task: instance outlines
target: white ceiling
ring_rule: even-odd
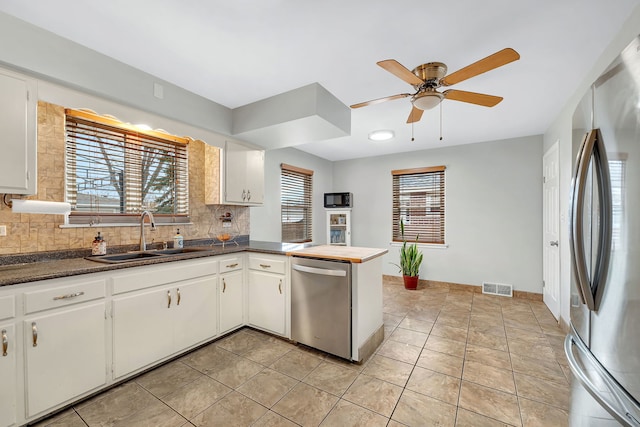
[[[315,82],[323,86],[346,105],[395,94],[413,91],[412,87],[375,65],[380,60],[393,58],[411,69],[422,63],[436,61],[447,63],[450,73],[508,46],[520,52],[520,60],[453,86],[458,89],[503,96],[505,100],[493,109],[449,100],[443,103],[443,141],[439,141],[439,109],[427,111],[415,127],[405,124],[411,106],[408,98],[353,110],[351,136],[295,146],[330,161],[516,137],[543,133],[640,0],[457,0],[446,2],[427,0],[183,0],[55,0],[0,0],[0,10],[119,60],[232,109]],[[393,141],[373,143],[366,136],[374,129],[393,129],[397,135]],[[410,141],[413,130],[415,141]]]

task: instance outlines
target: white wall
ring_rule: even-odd
[[[399,275],[397,268],[389,263],[398,261],[398,246],[390,246],[392,232],[392,193],[391,170],[417,167],[446,165],[446,248],[423,247],[425,258],[421,271],[421,278],[481,286],[483,281],[513,284],[515,290],[542,293],[542,136],[528,137],[392,155],[336,162],[334,166],[334,191],[351,191],[354,195],[352,230],[352,244],[356,246],[390,248],[383,263],[384,274]]]
[[[312,222],[313,244],[326,244],[325,211],[323,207],[323,193],[333,191],[333,162],[318,157],[292,148],[274,150],[266,150],[265,155],[265,201],[263,206],[250,208],[251,221],[250,234],[252,240],[281,242],[280,209],[280,164],[284,163],[314,171],[313,180],[313,205]]]
[[[572,97],[568,100],[555,120],[547,130],[542,138],[545,149],[551,146],[554,142],[559,141],[560,167],[560,197],[561,223],[560,228],[561,276],[560,280],[561,284],[560,294],[561,310],[560,316],[563,324],[568,324],[570,319],[570,290],[571,268],[568,229],[569,195],[574,158],[571,140],[572,136],[572,117],[576,106],[591,84],[608,66],[622,50],[630,43],[632,39],[640,34],[640,6],[637,6],[633,11],[614,39],[605,50],[591,69],[587,70],[578,88]]]

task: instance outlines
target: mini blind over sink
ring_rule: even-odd
[[[430,167],[398,170],[392,170],[393,194],[393,241],[402,241],[400,226],[400,221],[404,221],[405,239],[411,243],[416,241],[423,243],[444,244],[445,222],[445,166]]]
[[[79,110],[66,109],[66,187],[67,199],[72,205],[71,223],[95,222],[110,223],[134,222],[143,210],[150,210],[158,223],[189,222],[187,139],[156,131],[142,131],[131,125],[106,117]]]

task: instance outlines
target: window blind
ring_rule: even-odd
[[[312,183],[313,171],[285,164],[281,164],[281,208],[282,242],[308,242],[312,241]]]
[[[445,166],[432,167],[398,170],[392,170],[393,202],[393,241],[402,241],[400,226],[400,221],[404,221],[405,235],[406,241],[417,241],[423,243],[444,244],[445,220]]]
[[[110,223],[133,222],[144,209],[152,212],[157,223],[188,222],[188,195],[188,164],[186,140],[156,131],[144,132],[138,131],[131,125],[121,124],[115,120],[77,110],[66,110],[66,197],[73,207],[69,223],[86,223],[95,222]]]

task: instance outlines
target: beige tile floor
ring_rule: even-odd
[[[568,425],[569,383],[570,374],[562,350],[563,333],[543,303],[436,288],[408,291],[398,284],[384,283],[385,341],[372,358],[362,365],[351,364],[331,356],[246,328],[90,399],[38,424],[62,426],[334,426],[546,426],[564,426]]]

